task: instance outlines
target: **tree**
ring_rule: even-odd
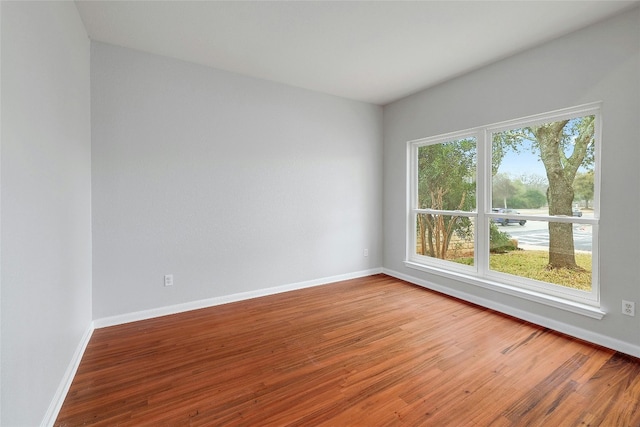
[[[547,201],[546,197],[543,193],[536,189],[530,188],[525,191],[523,196],[526,201],[527,205],[526,207],[529,208],[537,209],[545,205]]]
[[[474,139],[463,139],[447,142],[423,146],[418,148],[418,205],[420,209],[449,210],[464,210],[469,211],[475,208],[475,180],[476,158],[476,143]],[[461,236],[469,235],[471,231],[471,221],[467,218],[454,215],[428,214],[419,214],[417,227],[421,245],[421,253],[433,257],[445,259],[452,238],[455,233]]]
[[[500,199],[503,208],[507,209],[508,205],[507,200],[511,197],[515,195],[517,190],[508,175],[503,173],[499,173],[494,176],[493,180],[492,193],[494,198],[496,198],[492,206],[497,206],[497,199]]]
[[[585,173],[577,173],[573,186],[576,198],[585,202],[585,207],[589,209],[589,201],[593,199],[594,195],[594,171],[589,171]]]
[[[529,188],[544,192],[546,192],[548,186],[547,178],[540,175],[534,174],[523,174],[518,178],[523,184]]]
[[[540,179],[528,179],[525,175],[512,179],[509,174],[503,173],[498,173],[493,177],[492,184],[492,207],[499,207],[521,209],[533,208],[536,209],[545,205],[547,200],[545,194],[538,189],[541,188],[546,192],[546,178],[543,186]]]
[[[518,148],[514,141],[522,143],[528,142],[533,152],[538,154],[545,168],[548,183],[547,196],[550,215],[558,215],[571,216],[574,197],[573,185],[578,171],[581,167],[590,167],[594,161],[594,134],[595,116],[587,116],[573,119],[547,123],[494,134],[494,146],[496,141],[506,146]],[[549,259],[548,268],[564,268],[579,269],[575,261],[575,256],[572,223],[549,222]]]

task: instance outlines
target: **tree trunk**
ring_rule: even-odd
[[[428,251],[427,255],[433,257],[435,257],[435,251],[433,241],[433,216],[430,214],[426,214],[428,215],[425,215],[426,220],[428,229],[428,235],[427,239],[429,247],[428,246]]]
[[[540,147],[541,153],[541,159],[544,163],[549,184],[547,195],[550,215],[558,215],[571,216],[574,193],[572,185],[578,167],[565,169],[560,158],[561,154],[561,141],[563,134],[563,129],[568,121],[560,121],[532,128]],[[565,223],[549,222],[549,268],[567,268],[574,269],[578,268],[575,257],[572,223]]]
[[[419,237],[420,237],[421,253],[421,255],[427,255],[426,227],[426,221],[423,214],[418,214],[417,217]]]
[[[569,268],[574,269],[578,268],[575,259],[575,255],[573,233],[573,225],[570,223],[549,222],[549,268]],[[550,179],[549,190],[548,188],[549,212],[550,215],[557,215],[572,216],[572,204],[574,196],[572,185],[567,185],[566,181],[562,179]]]
[[[573,235],[573,228],[571,223],[563,223],[549,222],[549,235],[550,239],[549,244],[549,261],[548,268],[554,269],[557,268],[565,268],[578,269],[575,258]]]

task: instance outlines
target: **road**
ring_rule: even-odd
[[[518,240],[519,246],[528,245],[544,248],[548,248],[549,244],[549,240],[548,223],[543,221],[529,221],[523,226],[516,224],[510,224],[506,226],[499,226],[499,230],[507,233]],[[574,224],[573,229],[575,250],[584,251],[592,251],[592,229],[591,225],[581,224]],[[585,218],[592,217],[592,213],[585,213]],[[522,214],[526,213],[522,210]]]
[[[516,224],[512,224],[504,227],[500,226],[499,230],[507,233],[514,238],[518,240],[519,245],[529,245],[548,248],[549,244],[549,233],[547,228],[541,228],[535,227],[527,228],[529,222],[524,226],[520,226]],[[573,225],[574,245],[575,250],[588,251],[592,251],[592,234],[590,225]]]

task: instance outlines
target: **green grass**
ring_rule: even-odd
[[[591,289],[591,263],[592,259],[591,254],[576,253],[576,263],[584,270],[556,269],[551,270],[547,269],[548,261],[548,253],[545,251],[513,251],[502,254],[496,254],[492,253],[490,256],[490,268],[495,271],[555,284],[568,287],[587,291]],[[473,265],[473,257],[460,257],[451,260],[462,264]]]

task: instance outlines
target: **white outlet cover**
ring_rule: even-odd
[[[635,303],[630,301],[627,301],[623,300],[622,303],[622,313],[626,315],[633,316],[635,316]]]

